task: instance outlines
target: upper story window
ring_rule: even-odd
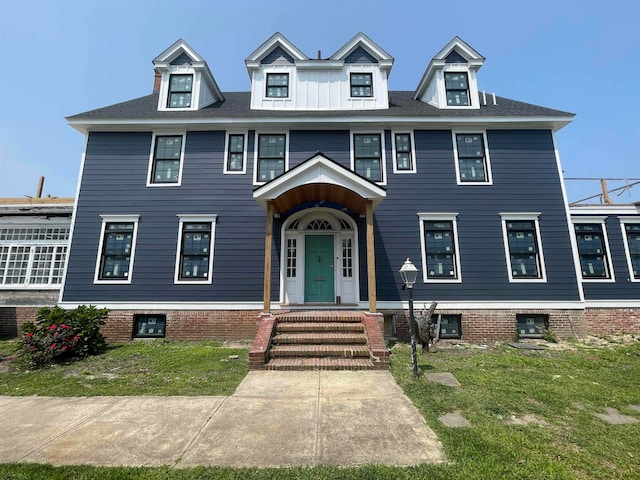
[[[43,288],[58,286],[62,283],[63,272],[66,260],[69,226],[53,226],[49,227],[17,225],[0,228],[0,287],[8,287],[12,288],[21,287]]]
[[[454,151],[456,159],[456,171],[458,184],[491,184],[491,177],[489,157],[486,147],[485,133],[454,133]]]
[[[286,134],[258,134],[257,165],[257,182],[266,182],[271,180],[284,173],[286,160]]]
[[[103,216],[103,221],[95,276],[94,281],[98,283],[108,282],[113,283],[130,283],[138,221],[138,216]]]
[[[546,281],[542,252],[539,234],[538,219],[528,218],[523,214],[514,214],[511,219],[509,214],[503,216],[503,225],[505,240],[505,245],[507,256],[509,260],[509,277],[511,281],[523,280],[527,281],[536,280],[541,280]]]
[[[246,146],[245,134],[227,134],[226,154],[225,157],[226,157],[224,173],[245,173],[246,169],[245,164],[246,151],[245,146]]]
[[[179,186],[182,168],[182,160],[184,149],[184,135],[171,135],[169,136],[155,136],[155,140],[153,146],[153,150],[151,154],[149,180],[148,185],[160,184],[158,185],[175,184]]]
[[[187,108],[191,107],[193,83],[193,75],[189,74],[170,74],[169,90],[167,106],[169,108]]]
[[[354,163],[353,168],[356,173],[370,180],[377,182],[383,182],[383,177],[382,134],[353,134],[353,141]]]
[[[267,73],[267,86],[266,97],[271,98],[289,98],[289,74],[287,73],[278,74],[272,73]]]
[[[423,264],[423,278],[425,282],[439,281],[452,282],[457,282],[461,280],[460,272],[457,233],[457,214],[427,213],[418,213],[421,229],[421,237]]]
[[[622,222],[623,232],[624,233],[623,238],[625,243],[625,247],[627,251],[627,256],[629,267],[631,281],[640,281],[640,219],[630,222],[626,221]]]
[[[580,262],[582,277],[584,279],[611,279],[611,272],[607,250],[606,239],[603,228],[603,224],[599,223],[578,223],[574,225]]]
[[[469,84],[467,72],[456,72],[454,73],[450,72],[444,74],[447,106],[466,106],[470,105]]]
[[[350,77],[351,97],[373,97],[372,82],[372,73],[351,73]]]
[[[393,137],[394,141],[394,173],[415,173],[416,171],[414,160],[412,136],[410,133],[395,133]]]
[[[214,231],[217,215],[194,215],[192,216],[180,216],[180,229],[175,280],[176,283],[211,283],[212,275],[213,250],[214,240]]]

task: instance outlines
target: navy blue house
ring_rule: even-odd
[[[105,331],[113,338],[165,336],[169,338],[253,338],[266,320],[290,313],[362,312],[379,319],[387,334],[407,338],[407,300],[398,271],[408,257],[421,271],[412,292],[419,311],[437,301],[441,337],[477,341],[539,335],[548,329],[563,337],[584,335],[591,329],[618,328],[622,319],[637,330],[640,305],[640,213],[634,204],[611,213],[568,207],[554,134],[572,121],[572,114],[488,94],[479,89],[479,72],[485,58],[456,36],[430,61],[415,91],[388,91],[388,78],[395,59],[360,32],[329,58],[311,59],[277,32],[244,60],[252,83],[249,92],[221,92],[204,59],[180,39],[154,59],[155,83],[152,95],[68,117],[69,124],[87,136],[65,280],[60,297],[60,305],[98,304],[112,310]]]

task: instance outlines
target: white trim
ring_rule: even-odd
[[[603,246],[605,250],[604,255],[606,260],[606,264],[609,274],[608,278],[585,278],[582,274],[582,264],[580,260],[580,253],[577,241],[577,234],[575,231],[575,227],[573,227],[573,235],[575,236],[576,244],[576,250],[578,258],[578,270],[580,282],[589,283],[615,283],[615,272],[613,266],[606,226],[606,216],[582,216],[579,218],[572,218],[572,226],[579,224],[597,224],[601,226],[603,238]]]
[[[225,138],[225,144],[223,164],[223,174],[246,174],[247,154],[247,147],[248,133],[245,131],[227,131]],[[234,136],[239,135],[243,135],[243,157],[242,170],[228,170],[228,160],[230,141],[230,136]]]
[[[253,185],[263,185],[269,182],[263,182],[258,180],[259,140],[260,135],[285,135],[284,169],[282,174],[286,173],[289,169],[289,146],[290,132],[287,128],[282,130],[272,130],[260,131],[256,130],[254,136],[254,155],[253,178]]]
[[[295,77],[295,70],[292,65],[289,64],[285,65],[277,65],[262,69],[262,72],[264,76],[264,88],[262,94],[262,101],[278,103],[276,101],[286,101],[290,100],[294,97],[292,89],[292,77]],[[288,80],[287,87],[288,96],[284,97],[271,97],[267,95],[269,86],[268,81],[268,75],[287,75]]]
[[[480,102],[477,83],[476,71],[469,68],[468,64],[447,64],[437,71],[435,76],[436,86],[439,101],[437,106],[441,109],[464,110],[476,110],[480,108]],[[466,73],[468,90],[468,105],[449,105],[447,102],[447,96],[445,73]]]
[[[640,300],[636,299],[631,300],[627,299],[620,300],[585,300],[585,308],[614,308],[619,309],[636,308],[640,308]]]
[[[540,212],[514,212],[512,213],[499,213],[501,220],[506,263],[508,276],[510,283],[543,283],[547,282],[546,271],[542,240],[539,225],[539,220]],[[509,221],[533,221],[536,235],[536,243],[538,248],[539,278],[514,278],[512,274],[512,268],[510,260],[510,254],[506,222]]]
[[[415,150],[415,146],[414,133],[413,129],[408,131],[398,130],[392,130],[391,133],[392,146],[393,168],[393,174],[404,174],[417,173],[417,166]],[[397,166],[396,135],[406,135],[407,133],[410,137],[411,146],[410,150],[411,160],[411,169],[407,170],[399,170]]]
[[[352,171],[357,174],[355,167],[355,154],[354,135],[380,135],[381,142],[380,144],[381,156],[380,160],[381,164],[381,180],[379,181],[367,179],[379,185],[387,185],[386,164],[386,153],[385,130],[350,130],[350,166]]]
[[[421,306],[428,308],[433,301],[438,301],[438,310],[545,310],[584,310],[585,306],[584,302],[580,301],[566,301],[562,302],[546,301],[501,301],[497,300],[493,301],[439,301],[436,299],[425,299],[419,298],[414,300],[414,308],[419,310]],[[397,309],[408,309],[408,301],[377,301],[378,310]]]
[[[479,129],[481,130],[452,130],[452,137],[454,157],[454,164],[455,168],[457,185],[471,186],[476,185],[481,185],[485,186],[489,185],[493,185],[492,173],[488,142],[487,137],[486,130]],[[458,155],[457,140],[457,135],[482,135],[484,154],[485,181],[462,181],[460,175],[459,159]]]
[[[605,216],[612,215],[640,215],[640,205],[613,205],[609,206],[603,205],[576,205],[568,207],[572,218],[579,218],[583,215],[601,215]]]
[[[75,226],[76,217],[81,185],[86,161],[86,153],[89,139],[89,135],[87,132],[85,135],[84,149],[81,158],[81,162],[76,185],[76,191],[74,201],[70,227],[67,255],[63,272],[63,277],[60,286],[60,290],[57,303],[62,302],[67,275],[73,237]]]
[[[620,224],[621,228],[623,241],[629,276],[629,281],[634,282],[640,282],[640,274],[636,277],[633,272],[633,265],[632,265],[627,233],[625,228],[625,224],[640,224],[640,217],[619,217]]]
[[[459,246],[457,230],[457,219],[458,213],[417,213],[419,221],[421,248],[423,281],[425,283],[462,283]],[[455,278],[429,278],[427,271],[427,262],[426,241],[424,231],[424,221],[437,221],[439,220],[446,221],[452,221],[455,258]]]
[[[94,305],[98,308],[107,308],[111,310],[147,310],[151,311],[174,310],[256,310],[258,316],[262,311],[263,301],[231,302],[156,302],[146,303],[142,302],[136,303],[132,302],[102,301],[88,300],[82,303],[70,302],[63,302],[59,303],[60,308],[70,309],[89,304]]]
[[[191,65],[187,66],[180,66],[170,65],[167,71],[162,72],[159,96],[158,111],[189,111],[198,110],[201,78],[201,74],[194,69]],[[172,107],[168,106],[170,93],[170,80],[172,75],[191,75],[192,79],[191,100],[189,107]],[[177,92],[180,93],[187,93],[185,92]]]
[[[377,89],[374,86],[375,73],[373,68],[368,65],[359,65],[354,68],[353,64],[350,64],[346,72],[348,76],[348,92],[347,101],[354,101],[370,99],[371,100],[376,100],[376,93]],[[371,96],[352,96],[352,76],[354,75],[369,74],[371,77]]]
[[[100,216],[102,219],[99,242],[94,273],[94,284],[131,284],[133,276],[133,270],[139,219],[139,215],[113,215],[105,214]],[[100,278],[100,270],[103,253],[103,246],[105,235],[106,225],[109,223],[134,223],[131,250],[129,264],[129,270],[125,279],[107,280]]]
[[[213,263],[215,239],[215,229],[217,221],[217,214],[177,214],[179,220],[177,246],[176,249],[176,260],[174,274],[174,284],[184,284],[201,285],[212,284]],[[188,222],[199,223],[211,223],[211,235],[209,248],[208,271],[206,281],[198,280],[197,281],[180,279],[180,265],[183,229],[183,224]]]
[[[160,133],[156,132],[152,133],[152,138],[149,159],[147,182],[146,186],[155,188],[160,187],[179,187],[181,186],[186,144],[186,131],[173,133],[169,132],[164,132]],[[156,141],[157,137],[171,137],[182,136],[181,145],[181,152],[179,162],[178,182],[169,183],[156,183],[152,181],[153,169],[154,165]]]

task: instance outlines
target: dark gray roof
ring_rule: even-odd
[[[390,91],[389,95],[390,107],[386,109],[370,110],[331,110],[327,111],[315,110],[304,111],[292,110],[250,110],[250,92],[223,92],[225,100],[196,111],[158,111],[158,93],[153,94],[117,104],[67,117],[68,121],[73,122],[85,120],[150,119],[179,119],[264,118],[314,118],[361,117],[365,114],[369,117],[453,117],[484,117],[488,116],[503,117],[566,117],[574,114],[517,101],[497,96],[495,106],[492,95],[487,95],[487,105],[482,104],[479,109],[439,109],[426,103],[413,99],[414,91]]]

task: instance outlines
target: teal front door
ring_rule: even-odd
[[[335,302],[334,283],[334,237],[331,235],[307,235],[305,238],[305,289],[304,298],[305,302],[313,303],[322,302]]]

